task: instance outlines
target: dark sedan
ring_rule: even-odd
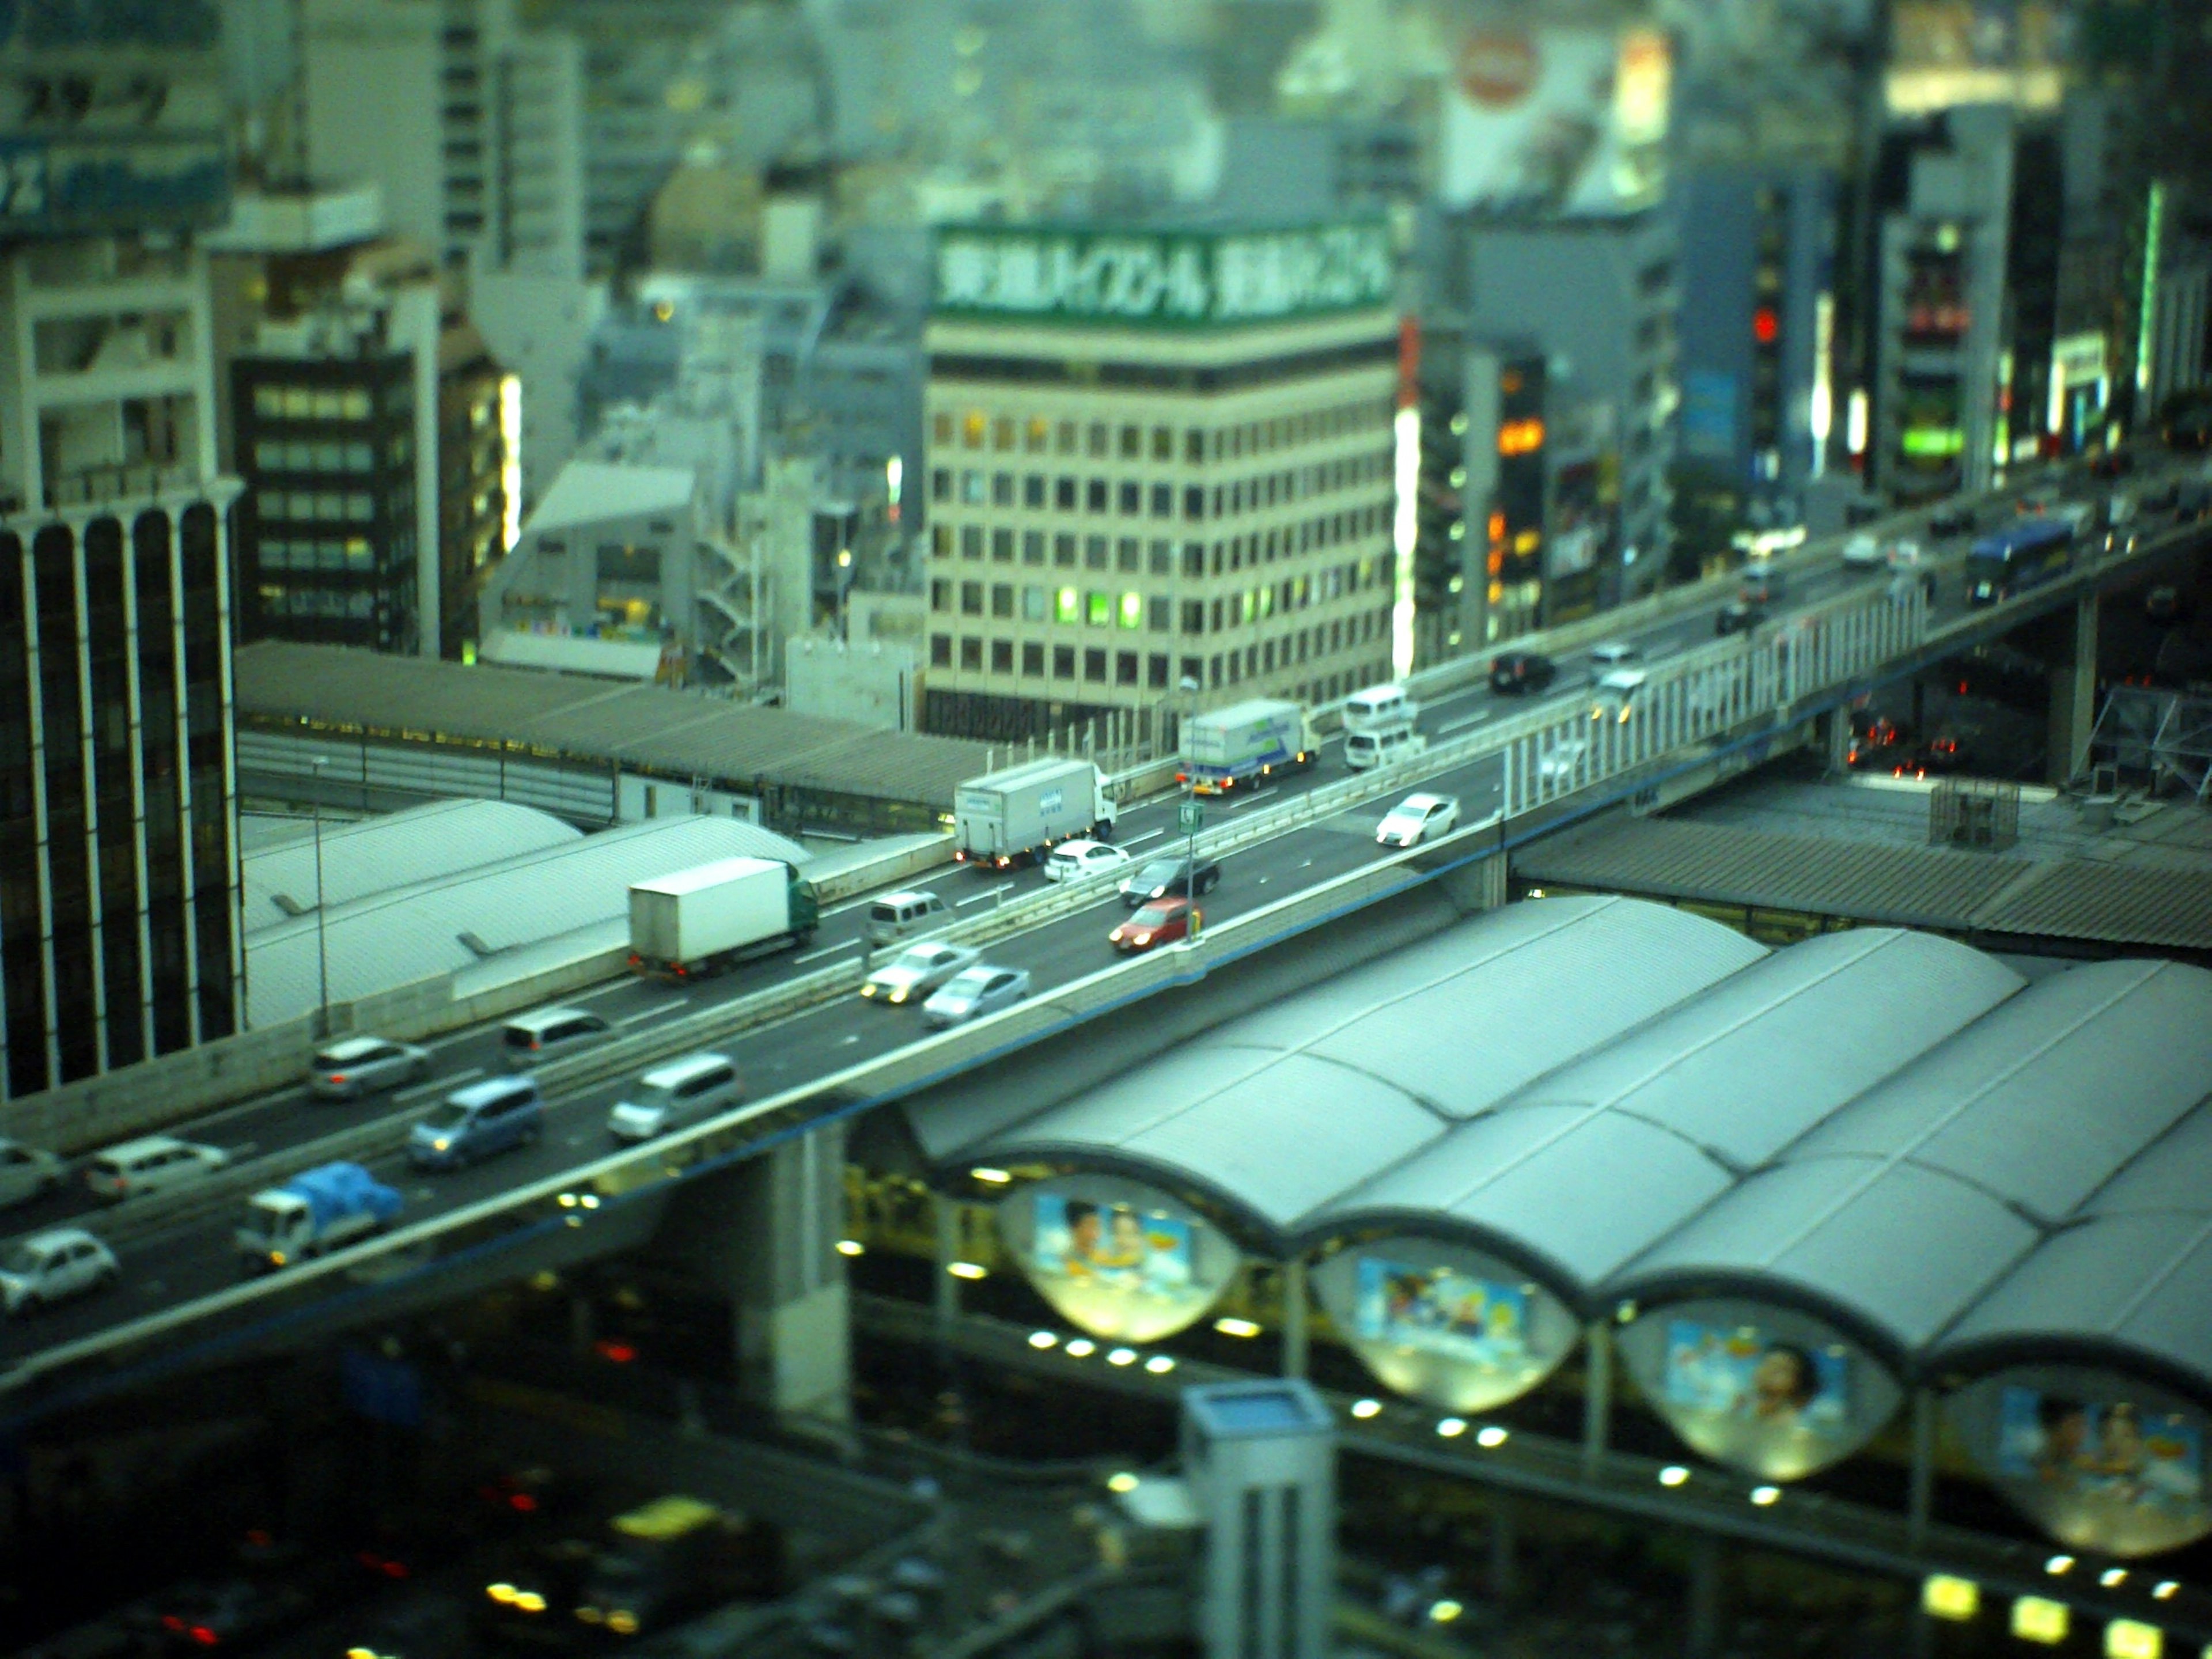
[[[1525,650],[1504,653],[1493,659],[1490,674],[1490,685],[1495,693],[1511,695],[1538,692],[1548,686],[1556,676],[1556,666],[1553,660],[1540,653]]]
[[[1765,620],[1766,613],[1765,605],[1747,600],[1737,600],[1725,606],[1716,615],[1716,634],[1723,636],[1753,629]]]
[[[1200,854],[1194,871],[1187,854],[1159,855],[1141,864],[1121,883],[1120,891],[1124,905],[1133,909],[1156,898],[1208,894],[1214,890],[1222,877],[1218,861]]]

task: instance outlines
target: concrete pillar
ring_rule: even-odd
[[[1722,1559],[1719,1541],[1712,1534],[1700,1532],[1693,1536],[1687,1600],[1687,1659],[1709,1659],[1719,1650],[1721,1632],[1721,1588]]]
[[[2047,777],[2051,783],[2063,786],[2085,764],[2096,714],[2095,697],[2099,636],[2097,598],[2093,592],[2076,601],[2070,641],[2063,646],[2050,670],[2050,714],[2047,744]]]
[[[959,1207],[956,1200],[939,1194],[932,1194],[935,1246],[933,1255],[933,1301],[937,1340],[948,1347],[953,1340],[960,1311],[959,1281],[950,1271],[951,1265],[960,1259]]]
[[[1612,1350],[1610,1325],[1602,1319],[1592,1322],[1586,1330],[1583,1431],[1582,1467],[1583,1479],[1594,1481],[1599,1477],[1608,1440],[1612,1386]]]
[[[843,1231],[843,1125],[832,1123],[796,1136],[725,1171],[685,1184],[673,1197],[662,1237],[711,1282],[728,1286],[734,1304],[738,1385],[744,1397],[775,1412],[846,1420],[850,1413],[850,1327],[844,1261],[835,1248]]]
[[[1931,1517],[1936,1453],[1937,1404],[1933,1390],[1924,1386],[1916,1389],[1911,1398],[1911,1439],[1909,1478],[1908,1540],[1911,1547],[1917,1552],[1925,1549]]]
[[[1848,770],[1851,737],[1850,710],[1846,707],[1834,709],[1825,717],[1826,745],[1826,769],[1830,775],[1841,775]]]
[[[1310,1302],[1307,1289],[1307,1263],[1302,1255],[1284,1263],[1281,1277],[1283,1314],[1281,1367],[1284,1376],[1303,1378],[1308,1374]]]

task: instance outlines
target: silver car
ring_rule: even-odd
[[[1014,970],[984,964],[967,968],[939,989],[922,1005],[925,1021],[933,1027],[946,1028],[1000,1011],[1029,996],[1032,977],[1027,970]]]
[[[12,1207],[58,1189],[65,1177],[64,1162],[52,1152],[26,1146],[11,1139],[0,1137],[0,1208]]]
[[[63,1227],[33,1235],[15,1242],[0,1259],[0,1307],[10,1316],[27,1314],[50,1304],[94,1291],[113,1282],[120,1271],[116,1257],[105,1243],[82,1228]]]
[[[980,960],[978,949],[939,943],[923,943],[908,948],[892,962],[872,973],[860,988],[862,997],[897,1006],[918,1001]]]
[[[431,1053],[422,1047],[365,1035],[330,1043],[317,1051],[311,1060],[308,1079],[311,1092],[319,1097],[352,1099],[427,1079],[433,1065]]]

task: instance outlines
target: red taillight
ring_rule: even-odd
[[[185,1628],[184,1620],[175,1614],[163,1615],[161,1621],[164,1628],[172,1632],[181,1632]]]
[[[672,964],[672,971],[674,975],[679,977],[687,976],[688,970],[684,964],[678,963]]]
[[[218,1638],[212,1629],[204,1626],[195,1626],[191,1629],[190,1637],[194,1643],[205,1647],[211,1647],[217,1644]]]
[[[642,957],[637,954],[631,954],[628,958],[628,964],[633,968],[637,968],[642,966]]]
[[[637,1351],[633,1346],[610,1339],[603,1339],[594,1344],[595,1352],[612,1363],[625,1364],[634,1361],[637,1356]]]
[[[1174,781],[1179,784],[1189,781],[1189,775],[1186,773],[1179,771],[1175,775]]]
[[[532,1052],[539,1050],[541,1045],[538,1040],[533,1036],[528,1046]]]
[[[538,1503],[534,1496],[526,1492],[517,1492],[511,1495],[508,1500],[510,1507],[518,1513],[533,1513],[538,1509]]]
[[[342,1073],[331,1073],[328,1080],[334,1085],[343,1085],[349,1080],[347,1074]]]

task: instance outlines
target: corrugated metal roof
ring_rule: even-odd
[[[487,959],[460,938],[468,933],[495,952],[522,949],[626,915],[629,883],[740,854],[805,862],[805,849],[757,826],[723,817],[685,816],[614,830],[471,871],[370,896],[328,911],[324,934],[331,1000],[350,1001],[443,973],[466,970]],[[248,939],[248,1024],[264,1027],[312,1012],[319,1000],[317,922],[312,914],[262,931]]]
[[[1610,1045],[1540,1079],[1489,1117],[1456,1130],[1313,1218],[1315,1234],[1386,1220],[1474,1231],[1484,1243],[1551,1277],[1560,1295],[1591,1305],[1600,1283],[1724,1192],[1741,1172],[1762,1164],[1853,1098],[2021,988],[2022,977],[1978,952],[1928,935],[1869,929],[1813,939],[1755,963]]]
[[[364,896],[446,877],[578,840],[583,832],[548,813],[505,802],[456,799],[356,822],[325,822],[320,829],[321,897],[332,909]],[[313,833],[246,853],[242,860],[244,927],[249,934],[282,923],[318,903],[317,850]],[[288,911],[279,896],[296,907]]]
[[[1662,907],[1601,897],[1519,904],[1461,926],[1243,1018],[996,1136],[975,1154],[1000,1162],[1031,1157],[1072,1157],[1144,1170],[1172,1185],[1198,1184],[1238,1205],[1265,1228],[1279,1231],[1460,1121],[1487,1110],[1536,1076],[1604,1042],[1766,954],[1732,930]],[[916,1130],[925,1146],[938,1139],[923,1123]]]
[[[301,720],[381,734],[517,746],[590,762],[622,762],[679,776],[700,776],[747,788],[785,786],[949,809],[957,784],[987,770],[988,746],[957,739],[895,732],[653,686],[620,685],[549,672],[400,657],[335,647],[261,641],[234,653],[240,716],[270,724]]]
[[[2212,871],[2127,868],[2089,860],[2032,860],[1943,848],[1917,848],[1786,834],[1665,818],[1627,818],[1535,843],[1515,854],[1515,871],[1522,879],[1649,896],[1707,900],[1954,931],[2072,938],[2162,948],[2212,951]]]
[[[2212,1081],[2212,974],[2169,963],[2117,962],[2082,966],[2031,986],[1814,1128],[1783,1154],[1780,1167],[1747,1181],[1613,1279],[1607,1294],[1649,1299],[1721,1287],[1836,1313],[1899,1359],[1913,1355],[1968,1310],[2017,1259],[2203,1098]]]

